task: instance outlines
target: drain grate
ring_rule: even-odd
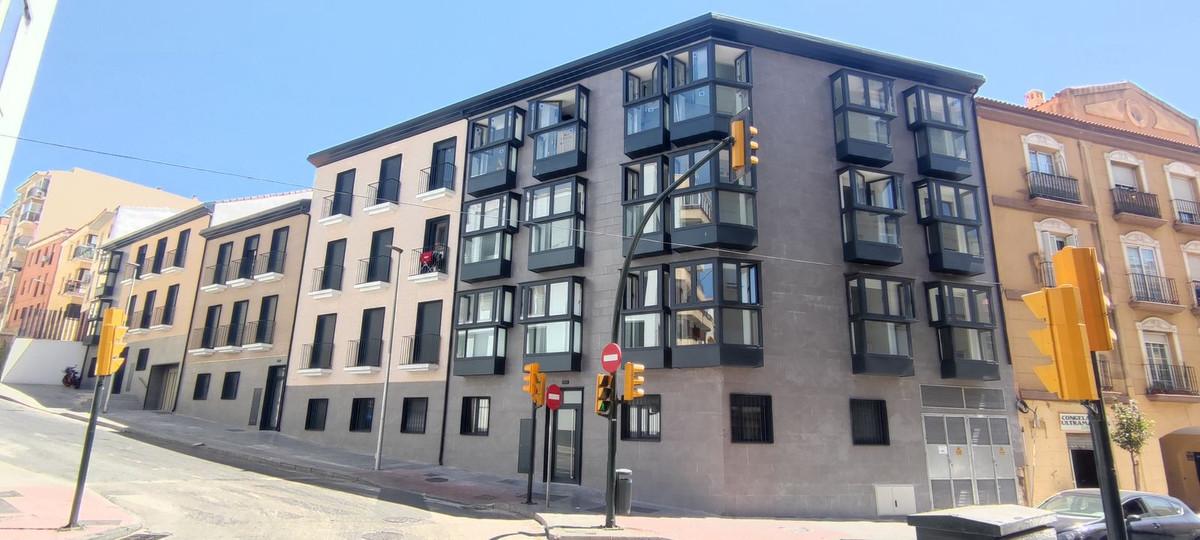
[[[433,476],[435,477],[427,477],[426,480],[428,482],[435,483],[439,483],[448,482],[448,479],[443,477],[439,477]]]

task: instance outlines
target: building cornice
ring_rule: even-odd
[[[302,199],[269,209],[235,220],[201,230],[198,234],[207,239],[236,233],[268,224],[297,215],[305,214],[309,212],[311,204],[311,199]]]

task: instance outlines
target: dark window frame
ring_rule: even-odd
[[[662,411],[661,394],[648,394],[631,402],[625,400],[621,404],[621,439],[628,441],[648,441],[657,442],[661,441]],[[648,426],[642,426],[640,411],[643,407],[652,409],[647,415],[657,416],[657,429],[652,429]]]
[[[462,406],[460,424],[460,435],[469,436],[488,436],[490,428],[490,414],[491,410],[490,401],[490,396],[464,396],[462,399]],[[480,405],[484,405],[484,410],[482,428],[480,422]]]
[[[463,203],[460,227],[460,234],[463,253],[462,264],[475,264],[493,261],[511,262],[514,236],[519,229],[522,195],[511,192],[504,192],[484,197],[480,197]],[[499,256],[495,259],[490,258],[467,262],[466,257],[469,251],[466,246],[467,240],[495,234],[499,248]],[[500,214],[498,224],[485,228],[486,204],[494,200],[500,200],[499,210]],[[473,219],[479,219],[479,227],[472,230],[471,225]]]
[[[422,434],[426,433],[427,425],[426,427],[428,412],[428,397],[404,397],[402,403],[402,419],[400,433],[417,434]],[[418,423],[415,419],[413,415],[417,414],[416,403],[422,403],[419,410],[420,418]]]
[[[664,225],[670,225],[663,230],[676,231],[717,225],[742,227],[755,229],[758,225],[756,168],[747,167],[737,176],[732,169],[730,149],[724,149],[671,194],[669,200],[663,202],[669,209],[664,212]],[[681,174],[697,162],[715,143],[705,142],[674,150],[666,155],[667,161],[664,182],[667,187],[677,181],[677,175]],[[753,223],[749,224],[722,221],[721,216],[720,201],[722,192],[731,192],[747,196],[751,199]],[[685,215],[676,205],[685,206],[681,201],[686,197],[709,194],[711,209],[708,223],[686,224],[676,223]],[[696,182],[696,176],[707,170],[707,180],[703,185]],[[676,168],[678,159],[687,157],[687,166],[680,170]],[[665,221],[667,212],[672,219]]]
[[[211,383],[211,373],[198,373],[195,379],[192,397],[192,399],[196,401],[207,400],[209,390]]]
[[[620,343],[623,349],[635,350],[640,349],[660,349],[668,346],[669,340],[667,326],[671,321],[669,314],[667,297],[670,284],[668,277],[669,270],[667,264],[658,264],[631,268],[626,276],[625,296],[622,300],[622,320],[620,332]],[[659,328],[658,333],[660,344],[642,347],[635,347],[627,345],[627,317],[658,313],[659,317]],[[657,282],[658,292],[655,304],[645,304],[646,284],[650,278],[646,275],[651,272],[658,272]]]
[[[587,179],[574,175],[525,188],[523,196],[523,223],[530,231],[527,254],[531,255],[570,249],[583,249],[586,244],[585,236],[587,189]],[[544,237],[555,222],[572,219],[572,231],[570,231],[570,244],[562,247],[535,250],[534,236],[539,234]],[[572,184],[567,210],[561,211],[554,207],[555,201],[554,192],[558,185]],[[539,192],[547,192],[550,213],[542,216],[534,216],[534,203]]]
[[[851,342],[851,354],[856,355],[876,355],[899,358],[913,359],[913,353],[911,323],[916,321],[916,303],[914,289],[914,279],[876,274],[859,273],[846,276],[846,298],[848,307]],[[905,327],[907,354],[868,352],[866,341],[866,322],[877,322],[901,324]],[[880,280],[881,300],[884,306],[883,312],[872,312],[869,308],[870,301],[865,293],[859,292],[856,300],[854,290],[867,291],[866,280]],[[906,304],[901,306],[899,315],[891,314],[889,297],[887,292],[889,283],[898,283],[901,287],[902,302]]]
[[[588,146],[588,119],[591,102],[588,89],[580,84],[573,84],[529,100],[528,121],[526,128],[527,136],[534,140],[534,161],[553,158],[572,151],[586,154]],[[557,98],[569,93],[573,94],[575,106],[575,114],[573,118],[559,121],[539,127],[539,106],[544,102],[553,102]],[[575,140],[573,149],[539,157],[538,144],[540,135],[565,129],[573,129],[575,134]]]
[[[722,258],[706,258],[675,262],[670,264],[668,303],[670,310],[670,347],[688,347],[712,345],[732,345],[761,348],[763,339],[762,320],[762,261],[746,259]],[[713,309],[713,331],[715,338],[714,343],[686,344],[679,344],[678,315],[689,311]],[[723,322],[725,309],[748,310],[754,312],[758,321],[755,339],[758,345],[746,344],[728,344],[725,339]],[[684,300],[679,297],[678,270],[682,268],[691,268],[690,272],[695,275],[697,266],[712,264],[712,294],[710,300]],[[754,298],[750,301],[743,301],[739,298],[731,299],[725,298],[725,264],[738,265],[737,288],[739,292],[743,290],[741,270],[743,266],[754,266],[751,291]],[[691,279],[692,289],[690,296],[698,298],[695,279]]]
[[[669,118],[668,111],[669,103],[667,98],[670,87],[670,62],[665,56],[659,56],[622,69],[623,105],[625,111],[623,127],[625,136],[634,135],[655,129],[666,128]],[[659,106],[658,125],[645,127],[636,131],[631,131],[629,111],[644,107],[653,102],[658,102]],[[635,87],[639,90],[643,88],[643,84],[631,85],[633,79],[640,81],[651,81],[651,91],[632,91]],[[647,79],[632,74],[632,72],[642,70],[651,66],[651,76]]]
[[[626,237],[632,236],[633,229],[638,223],[630,219],[630,212],[632,208],[644,207],[654,200],[668,185],[667,179],[670,168],[670,162],[665,155],[657,155],[649,158],[622,164],[622,231]],[[638,180],[638,185],[642,184],[641,180],[645,174],[645,166],[652,163],[657,165],[657,190],[653,193],[632,193],[631,185],[631,174],[636,175]],[[649,225],[657,221],[657,228],[654,232],[665,233],[669,222],[668,217],[671,205],[669,200],[662,203],[656,211],[657,219],[647,223]]]
[[[999,359],[996,344],[997,325],[994,292],[991,287],[955,282],[926,282],[926,296],[928,303],[930,326],[936,328],[938,335],[939,353],[943,361],[974,360],[998,365]],[[955,346],[956,329],[978,334],[981,358],[959,358],[945,351],[946,345]],[[969,293],[968,312],[964,318],[948,316],[951,312],[947,301],[953,289],[966,289]],[[979,319],[980,308],[975,293],[983,291],[986,302],[988,321]],[[988,347],[984,348],[986,340]]]
[[[730,442],[736,444],[773,444],[773,419],[772,396],[768,394],[742,394],[734,393],[729,395],[731,428],[730,435]],[[760,416],[757,436],[750,438],[747,426],[741,424],[741,420],[745,419],[749,411],[742,411],[742,409],[758,408]]]
[[[328,398],[309,398],[306,405],[306,413],[304,431],[324,431],[326,424],[329,400]]]
[[[907,214],[903,190],[903,175],[885,170],[856,165],[842,168],[837,172],[838,178],[842,219],[843,243],[860,242],[877,245],[901,247],[903,243],[903,233],[900,218]],[[877,206],[870,201],[859,200],[863,190],[858,187],[866,174],[879,175],[891,179],[891,190],[894,206]],[[880,242],[868,239],[860,239],[857,216],[861,213],[876,216],[883,216],[895,231],[895,242]]]
[[[968,255],[972,257],[982,258],[985,250],[984,244],[986,240],[983,235],[982,211],[978,195],[978,187],[953,181],[926,178],[914,184],[915,199],[918,209],[917,222],[926,226],[926,241],[927,253],[933,254],[938,252],[933,247],[938,246],[943,251]],[[964,240],[967,245],[967,251],[962,251],[944,246],[941,241],[942,229],[947,226],[964,228]],[[957,193],[970,191],[972,204],[975,214],[974,218],[959,217],[964,213],[965,207],[957,196],[951,203],[941,199],[941,187],[951,188]],[[978,249],[978,253],[970,252],[971,236],[975,239],[974,246]],[[953,205],[955,216],[948,213],[943,205]]]
[[[222,385],[220,397],[221,400],[237,400],[238,389],[240,382],[240,371],[228,371],[223,374]]]
[[[455,297],[454,318],[454,336],[455,340],[454,357],[458,359],[483,358],[502,358],[506,356],[508,328],[512,327],[514,323],[513,317],[518,299],[515,286],[506,285],[459,292]],[[476,333],[480,330],[491,330],[492,355],[482,356],[466,356],[467,334]],[[478,308],[481,304],[479,297],[491,293],[490,303],[494,321],[478,321]],[[464,309],[470,313],[464,318]],[[501,343],[505,344],[503,348],[499,347]]]
[[[966,132],[970,114],[967,111],[969,100],[967,94],[921,85],[914,85],[903,92],[903,102],[907,117],[907,126],[913,131],[926,127],[933,127],[955,131]],[[936,96],[941,103],[946,120],[938,120],[931,118],[931,109],[930,105],[932,96]],[[956,124],[950,121],[950,105],[951,99],[959,100],[959,112],[961,116],[962,124]]]
[[[356,397],[351,399],[351,409],[349,426],[348,430],[355,433],[364,432],[370,433],[373,429],[374,411],[375,398],[371,397]]]
[[[148,367],[150,348],[143,348],[138,350],[135,366],[135,371],[144,371]]]
[[[575,345],[582,346],[582,323],[587,306],[584,296],[584,278],[580,276],[567,276],[560,278],[556,278],[520,283],[517,290],[517,297],[521,301],[516,320],[522,325],[523,349],[524,355],[528,355],[582,353]],[[559,323],[567,322],[568,331],[567,336],[568,351],[551,351],[529,352],[529,327],[546,323]],[[550,314],[550,307],[556,303],[552,297],[553,285],[558,283],[567,283],[565,303],[566,311],[561,314]],[[534,288],[544,288],[542,315],[529,315]]]
[[[885,400],[877,399],[864,399],[852,398],[848,401],[850,405],[851,435],[852,444],[858,446],[886,446],[890,445],[888,414]],[[864,425],[863,422],[873,422],[874,425]]]

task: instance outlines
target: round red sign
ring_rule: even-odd
[[[562,393],[560,387],[555,384],[551,384],[546,390],[545,399],[545,403],[549,410],[557,410],[560,408],[562,401]]]
[[[622,352],[620,346],[616,343],[609,343],[602,348],[601,358],[602,368],[609,373],[615,374],[620,367],[622,358]]]

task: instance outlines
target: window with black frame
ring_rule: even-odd
[[[627,249],[638,224],[649,209],[651,203],[666,186],[667,161],[663,156],[656,157],[623,166],[622,202],[623,206],[623,231],[624,240],[623,249]],[[654,213],[652,217],[647,223],[634,255],[638,256],[662,253],[670,249],[664,216],[668,205],[664,203]]]
[[[830,76],[834,113],[834,129],[838,160],[870,166],[882,166],[891,162],[893,158],[890,136],[890,122],[896,115],[892,88],[893,79],[866,73],[843,69]]]
[[[584,243],[585,235],[584,222],[586,199],[586,179],[577,176],[527,188],[524,195],[525,209],[525,223],[530,229],[528,268],[533,271],[542,271],[581,266],[584,260]]]
[[[926,284],[930,325],[937,329],[939,348],[943,378],[958,378],[984,380],[997,380],[999,376],[994,334],[995,322],[991,287],[951,282],[933,282]]]
[[[586,168],[587,149],[588,93],[586,88],[577,85],[530,101],[530,135],[534,140],[533,178],[542,180],[578,172]]]
[[[513,193],[504,193],[464,203],[462,222],[462,252],[459,279],[468,283],[510,276],[511,267],[513,235],[517,232],[520,196]]]
[[[914,375],[910,328],[910,323],[915,319],[912,289],[912,280],[888,276],[860,274],[847,278],[847,297],[849,305],[851,347],[853,372],[857,374],[871,374],[901,376],[910,376]]]
[[[544,372],[580,370],[583,308],[583,278],[573,276],[565,278],[520,284],[519,295],[521,299],[520,321],[524,328],[524,358],[526,362],[538,362]]]
[[[490,375],[503,373],[508,329],[512,326],[512,314],[514,298],[514,289],[511,285],[461,292],[456,296],[455,319],[455,358],[454,367],[455,375]]]
[[[922,86],[914,86],[904,92],[908,128],[915,134],[918,164],[918,171],[922,174],[953,180],[963,179],[971,175],[971,164],[968,157],[967,124],[969,97],[963,94]]]
[[[685,250],[697,247],[726,247],[738,249],[751,249],[757,245],[756,192],[753,173],[749,168],[739,173],[731,170],[728,150],[722,150],[681,184],[671,195],[672,240],[676,250]],[[675,182],[706,155],[712,145],[704,145],[683,150],[670,155],[671,182]]]
[[[931,271],[967,275],[978,275],[984,272],[984,261],[982,251],[981,218],[976,187],[956,182],[931,179],[925,179],[915,184],[916,200],[918,208],[918,222],[926,226],[926,237]]]
[[[666,316],[664,297],[666,270],[666,265],[655,265],[646,267],[632,268],[626,278],[622,311],[622,318],[620,344],[625,355],[630,361],[638,362],[649,368],[662,368],[669,367],[664,323]]]
[[[703,367],[719,365],[738,365],[759,366],[762,362],[761,309],[759,263],[754,261],[742,261],[723,259],[708,259],[676,263],[671,266],[672,277],[671,316],[673,320],[672,346],[676,348],[672,361],[673,367]]]
[[[668,88],[666,59],[659,57],[624,70],[625,86],[624,90],[625,128],[624,151],[631,159],[663,150],[669,145],[667,125],[667,112],[666,89]]]
[[[750,107],[750,50],[725,43],[707,41],[669,54],[671,89],[670,93],[671,113],[670,137],[674,144],[686,144],[706,139],[719,138],[728,135],[729,123],[733,116]]]
[[[621,440],[646,441],[661,441],[661,395],[646,395],[629,402],[622,402],[621,406],[622,410],[620,416],[622,421],[621,430]]]
[[[861,167],[848,167],[838,172],[842,213],[843,253],[845,261],[892,266],[902,262],[901,236],[899,218],[906,214],[902,191],[903,177],[899,174]]]
[[[515,185],[517,164],[517,149],[523,144],[525,111],[518,107],[511,107],[471,120],[469,126],[468,167],[467,176],[467,193],[473,196],[481,196],[513,188]]]

